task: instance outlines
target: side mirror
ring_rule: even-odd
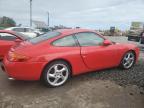
[[[109,40],[104,40],[103,45],[106,46],[111,45],[113,43]]]
[[[18,43],[22,42],[22,40],[18,39],[16,39],[15,42]]]

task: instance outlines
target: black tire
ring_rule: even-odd
[[[136,40],[136,42],[139,42],[140,40],[141,39],[137,37]]]
[[[69,79],[71,76],[71,68],[68,63],[67,63],[64,61],[60,61],[62,60],[58,61],[55,61],[51,63],[46,66],[41,77],[41,80],[45,86],[49,87],[53,87],[51,88],[61,86],[65,84]],[[47,78],[48,72],[51,68],[52,69],[53,66],[57,65],[60,64],[64,66],[66,66],[67,70],[68,77],[66,79],[62,84],[58,85],[54,85],[50,83],[50,79]]]
[[[140,40],[140,44],[144,44],[144,39],[141,38]]]
[[[121,69],[127,69],[125,70],[132,68],[135,64],[136,60],[136,56],[134,52],[132,51],[127,51],[129,52],[125,53],[121,61],[120,66]],[[125,58],[128,54],[131,54],[131,57],[133,54],[133,61],[131,65],[126,67],[124,64]]]
[[[128,36],[128,41],[131,41],[131,37]]]

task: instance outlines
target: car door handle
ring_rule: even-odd
[[[84,55],[82,55],[83,58],[87,58],[86,57],[85,53]]]
[[[81,54],[83,58],[86,58],[88,54],[87,52],[84,52]]]

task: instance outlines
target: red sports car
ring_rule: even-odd
[[[11,47],[12,46],[17,44],[23,41],[28,39],[30,37],[23,35],[23,34],[12,31],[4,30],[0,30],[0,60],[3,59],[4,55],[8,52]]]
[[[59,30],[50,32],[39,37],[34,38],[27,41],[22,42],[18,47],[12,48],[4,59],[3,63],[2,68],[9,76],[10,77],[19,80],[40,80],[40,79],[48,86],[52,87],[56,87],[62,85],[72,76],[92,71],[97,70],[108,68],[117,67],[119,66],[124,69],[128,69],[130,68],[137,62],[139,54],[139,48],[136,46],[132,44],[121,44],[109,41],[95,31],[83,29],[65,29],[63,30]]]

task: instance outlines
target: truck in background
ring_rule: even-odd
[[[142,43],[141,40],[142,40],[140,35],[144,29],[144,23],[142,22],[132,22],[131,25],[130,29],[127,34],[128,40],[129,41],[133,41]]]

